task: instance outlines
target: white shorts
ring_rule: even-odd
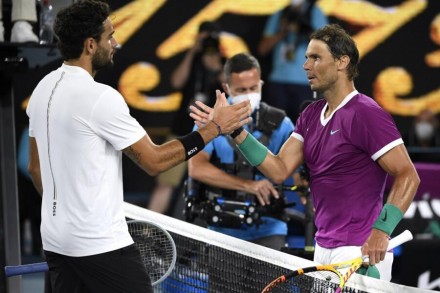
[[[361,246],[345,246],[329,249],[321,247],[316,243],[315,247],[314,256],[314,261],[321,264],[331,264],[350,260],[359,257],[361,254]],[[391,273],[394,256],[392,252],[387,252],[385,256],[384,260],[375,265],[379,271],[381,280],[390,281],[392,277]],[[340,271],[344,274],[344,272]]]

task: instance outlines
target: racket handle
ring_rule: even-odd
[[[412,234],[409,230],[405,230],[405,231],[389,240],[387,251],[391,250],[400,245],[404,243],[413,239],[413,235]],[[364,263],[368,263],[369,261],[369,257],[370,256],[366,255],[361,257]]]
[[[40,263],[36,263],[23,265],[11,266],[5,266],[5,275],[6,277],[10,277],[19,275],[28,274],[34,273],[45,272],[49,270],[48,264],[46,262],[42,262]]]
[[[409,230],[405,230],[405,231],[398,235],[394,237],[389,241],[388,250],[390,250],[404,243],[413,239],[413,235],[412,234]]]

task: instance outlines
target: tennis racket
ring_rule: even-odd
[[[262,291],[262,293],[273,292],[288,292],[290,287],[292,292],[297,292],[298,288],[304,287],[304,289],[308,289],[313,288],[317,290],[319,286],[319,292],[331,292],[340,293],[353,273],[359,269],[364,261],[362,257],[358,257],[358,258],[340,263],[325,265],[321,265],[304,268],[299,269],[278,277],[266,286]],[[389,241],[388,251],[413,238],[412,234],[408,229],[403,232]],[[339,270],[349,268],[343,276]]]
[[[171,236],[167,231],[156,224],[150,222],[133,220],[134,221],[127,221],[129,232],[140,252],[143,261],[151,280],[153,286],[154,285],[158,284],[167,278],[167,277],[172,271],[175,265],[177,256],[175,244]],[[48,265],[45,261],[40,263],[28,264],[24,265],[10,266],[5,266],[5,275],[8,277],[32,273],[45,272],[49,270]]]

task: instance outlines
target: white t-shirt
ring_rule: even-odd
[[[103,253],[130,245],[133,241],[129,234],[123,210],[122,155],[121,150],[140,140],[147,133],[129,113],[129,109],[122,96],[113,88],[95,81],[89,73],[80,67],[64,65],[50,73],[38,84],[31,97],[27,110],[30,121],[29,131],[31,137],[35,137],[38,148],[43,188],[42,215],[41,231],[44,250],[70,256],[85,256]]]

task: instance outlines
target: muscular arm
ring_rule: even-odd
[[[142,139],[130,146],[124,149],[123,152],[127,156],[140,167],[151,176],[155,176],[160,173],[171,168],[184,161],[186,157],[184,148],[181,142],[175,139],[161,145],[157,145],[153,143],[148,135],[145,135]],[[205,142],[206,143],[216,137],[218,133],[214,123],[209,123],[206,127],[199,129],[199,132],[202,136]]]
[[[412,202],[420,182],[419,177],[413,164],[410,159],[408,154],[403,144],[400,144],[388,152],[378,159],[379,164],[389,175],[393,176],[394,180],[391,190],[388,196],[387,203],[394,205],[404,214],[407,210]],[[370,255],[370,264],[374,265],[384,259],[387,246],[388,246],[388,235],[384,232],[373,228],[371,234],[362,248],[363,255]]]
[[[161,172],[166,170],[185,160],[185,153],[182,145],[178,140],[173,140],[162,145],[157,145],[153,143],[148,135],[145,135],[142,139],[130,146],[122,150],[124,154],[128,156],[130,159],[151,176],[155,176]]]
[[[275,155],[270,152],[269,151],[264,161],[257,167],[266,177],[270,179],[274,182],[278,184],[282,184],[288,177],[292,175],[295,170],[303,163],[303,143],[300,141],[290,136],[283,145],[279,151],[278,155]],[[238,145],[242,143],[248,134],[247,130],[243,132],[235,138],[235,141]]]
[[[142,139],[123,150],[125,154],[150,175],[154,176],[184,161],[186,157],[184,146],[179,140],[173,140],[162,145],[157,145],[152,142],[147,134]],[[241,126],[250,121],[250,117],[251,110],[249,100],[229,106],[225,106],[227,103],[225,95],[217,91],[217,100],[214,109],[213,120],[197,130],[201,136],[205,144],[218,136],[219,132],[217,125],[219,125],[223,133],[229,133]]]
[[[412,202],[420,182],[418,175],[414,166],[410,159],[408,154],[403,144],[402,144],[395,147],[378,159],[379,165],[389,174],[394,177],[394,182],[388,197],[387,203],[393,204],[401,210],[403,214],[406,212]]]
[[[31,137],[29,139],[29,159],[28,170],[32,179],[32,181],[37,191],[40,195],[41,197],[43,194],[43,189],[41,177],[40,163],[38,154],[38,150],[35,138]]]

